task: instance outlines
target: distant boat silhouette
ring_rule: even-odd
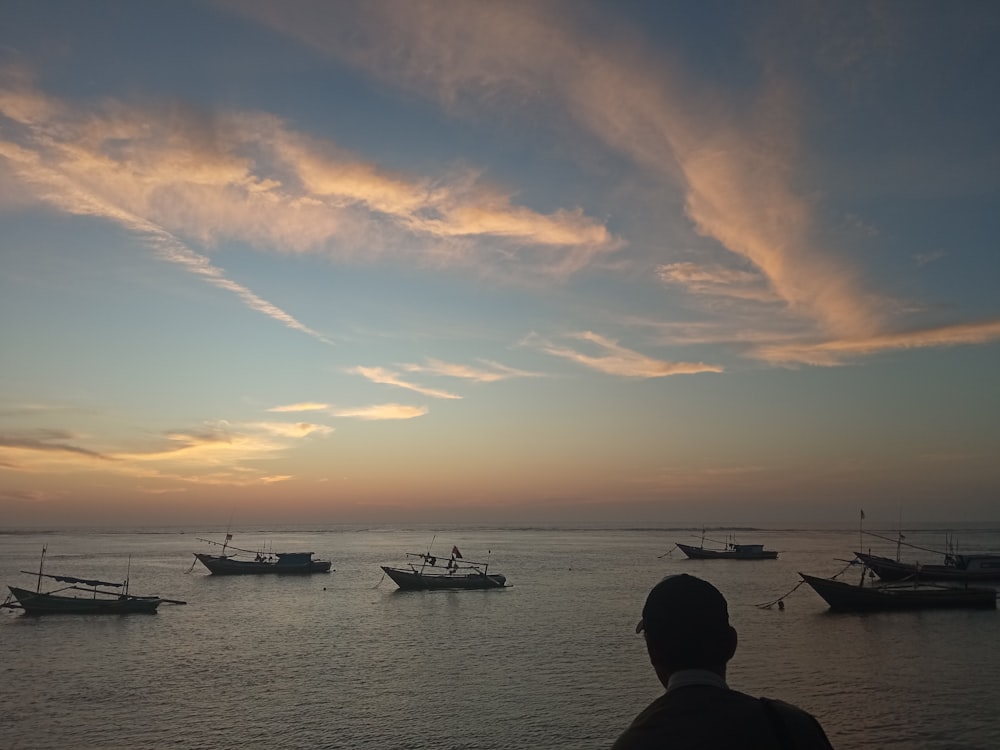
[[[429,553],[406,553],[407,557],[420,559],[419,565],[409,561],[407,568],[381,566],[383,571],[403,590],[489,589],[503,588],[507,585],[505,576],[498,573],[488,573],[489,563],[473,562],[464,559],[457,547],[453,546],[451,555],[443,559]]]

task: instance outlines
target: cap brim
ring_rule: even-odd
[[[640,633],[644,631],[644,620],[640,619],[637,624],[635,628],[635,633]]]

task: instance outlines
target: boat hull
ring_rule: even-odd
[[[985,588],[951,588],[947,587],[921,588],[914,586],[889,586],[863,587],[839,581],[800,574],[801,578],[829,605],[831,610],[846,611],[881,611],[958,608],[996,609],[996,590]]]
[[[31,591],[11,586],[7,586],[25,614],[31,615],[62,614],[131,614],[135,613],[154,614],[162,601],[157,597],[139,598],[132,597],[122,598],[112,598],[65,596]]]
[[[299,575],[330,572],[332,565],[331,561],[309,560],[302,562],[272,561],[244,561],[231,558],[200,553],[194,553],[196,558],[214,575],[258,575],[267,574],[290,575]]]
[[[749,560],[777,559],[778,551],[760,550],[714,550],[677,543],[675,544],[689,559],[726,559]]]
[[[470,573],[466,574],[424,574],[410,570],[381,566],[386,575],[390,577],[401,590],[456,590],[505,588],[507,579],[501,574]]]
[[[855,552],[856,557],[876,574],[881,579],[887,581],[899,581],[912,578],[925,581],[958,582],[983,581],[1000,581],[1000,556],[991,555],[972,559],[981,563],[982,567],[975,569],[964,568],[953,565],[920,565],[904,563],[880,556]],[[991,563],[996,567],[987,567]]]

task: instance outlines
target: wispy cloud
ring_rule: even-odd
[[[168,483],[168,488],[177,486],[169,483],[247,486],[274,481],[274,476],[257,468],[258,461],[279,457],[301,439],[328,435],[334,431],[331,426],[304,422],[288,423],[277,422],[235,423],[221,421],[190,429],[172,430],[148,440],[111,450],[99,450],[82,446],[86,439],[69,431],[57,429],[27,431],[0,435],[0,465],[18,473],[45,474],[96,471],[144,481],[156,480]],[[145,491],[165,488],[146,486]]]
[[[947,253],[940,251],[935,252],[925,253],[914,255],[913,258],[917,266],[921,268],[931,263],[944,258],[947,257]]]
[[[359,366],[346,369],[347,373],[359,375],[374,383],[394,386],[412,391],[435,398],[448,399],[461,399],[463,396],[446,391],[423,386],[405,381],[397,372],[381,367],[372,367]]]
[[[329,404],[313,402],[303,402],[293,404],[271,407],[266,411],[278,413],[288,413],[314,411],[324,411],[330,408]]]
[[[663,264],[656,269],[659,277],[663,283],[682,287],[694,294],[701,295],[729,297],[744,300],[773,303],[781,299],[766,287],[766,279],[758,272],[734,269],[717,266],[708,266],[690,262]]]
[[[114,457],[97,451],[81,447],[71,442],[80,438],[73,433],[65,430],[53,429],[37,429],[4,434],[0,434],[0,449],[10,449],[5,451],[0,451],[0,457],[4,454],[10,455],[14,451],[20,451],[65,454],[71,454],[88,459],[103,461],[114,460]]]
[[[569,274],[623,245],[601,222],[572,207],[541,213],[514,202],[511,193],[467,167],[449,168],[432,177],[393,172],[335,145],[297,132],[276,116],[257,112],[205,111],[174,102],[142,107],[115,100],[85,109],[35,91],[27,77],[6,75],[10,88],[0,91],[0,115],[15,123],[0,141],[0,155],[10,161],[15,179],[38,199],[70,212],[99,216],[153,237],[165,257],[240,295],[248,305],[280,319],[283,313],[227,279],[189,246],[238,239],[275,252],[314,252],[357,263],[387,256],[413,263],[503,267],[510,272]]]
[[[160,134],[165,142],[143,149],[139,136],[148,131],[148,121],[136,112],[113,111],[102,117],[90,113],[73,111],[60,102],[31,91],[0,91],[0,115],[20,125],[20,143],[0,137],[0,153],[19,182],[40,200],[69,213],[104,218],[142,237],[161,259],[180,266],[240,298],[247,307],[328,344],[332,343],[328,338],[230,278],[204,255],[197,253],[163,225],[169,220],[170,210],[157,210],[158,202],[174,205],[164,194],[184,186],[202,194],[210,183],[223,190],[234,179],[248,196],[253,194],[253,183],[235,160],[228,162],[219,155],[205,154],[196,148],[175,150],[168,132]],[[179,222],[172,222],[177,229],[192,229]],[[118,142],[132,140],[128,147]],[[112,152],[121,154],[117,160],[111,156]]]
[[[332,416],[365,420],[404,420],[423,416],[430,411],[426,406],[412,406],[395,403],[388,403],[361,407],[332,409],[330,412]]]
[[[816,343],[793,343],[759,347],[753,351],[753,355],[763,360],[774,363],[795,363],[822,366],[838,365],[865,356],[887,351],[933,347],[944,347],[962,345],[984,344],[1000,341],[1000,321],[987,321],[978,323],[952,325],[901,333],[886,334],[867,338],[850,340],[841,339]]]
[[[541,373],[526,371],[510,367],[494,361],[486,360],[479,360],[483,367],[474,367],[462,364],[445,362],[440,360],[431,358],[423,364],[409,363],[402,366],[407,372],[422,373],[456,378],[483,383],[487,383],[516,378],[544,377]]]
[[[527,337],[524,343],[554,356],[560,357],[597,371],[616,376],[632,378],[654,378],[706,372],[723,372],[723,367],[704,363],[674,362],[655,359],[621,346],[617,342],[592,332],[574,334],[573,338],[588,343],[601,354],[588,354],[573,348],[555,345],[535,335]]]

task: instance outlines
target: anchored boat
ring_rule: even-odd
[[[709,548],[705,546],[706,538],[703,530],[700,546],[679,543],[675,544],[689,559],[726,559],[749,560],[777,559],[778,551],[765,550],[763,544],[737,544],[733,535],[724,542],[710,539],[706,540],[722,547]]]
[[[431,554],[429,550],[425,553],[406,553],[406,557],[417,559],[419,563],[409,561],[406,568],[381,566],[384,572],[403,590],[491,589],[506,587],[506,577],[500,573],[488,573],[489,563],[475,562],[464,559],[457,547],[453,546],[450,557],[442,558]]]
[[[187,604],[183,601],[163,598],[156,596],[142,596],[129,594],[129,578],[120,583],[70,576],[48,574],[43,572],[46,550],[43,546],[38,572],[20,571],[38,578],[35,591],[8,585],[11,593],[0,607],[23,610],[26,615],[65,614],[124,614],[139,613],[154,614],[161,603]],[[68,585],[50,591],[42,592],[41,587],[43,577]]]
[[[954,587],[942,585],[909,583],[903,584],[856,585],[842,581],[812,576],[800,573],[801,578],[828,604],[831,610],[850,611],[881,611],[950,608],[971,608],[996,609],[997,592],[992,588]]]
[[[313,559],[313,552],[270,552],[246,550],[229,545],[233,535],[227,533],[224,543],[198,538],[201,541],[222,546],[222,553],[218,555],[194,553],[195,557],[214,575],[245,575],[276,574],[295,575],[330,572],[332,565],[331,561]]]

